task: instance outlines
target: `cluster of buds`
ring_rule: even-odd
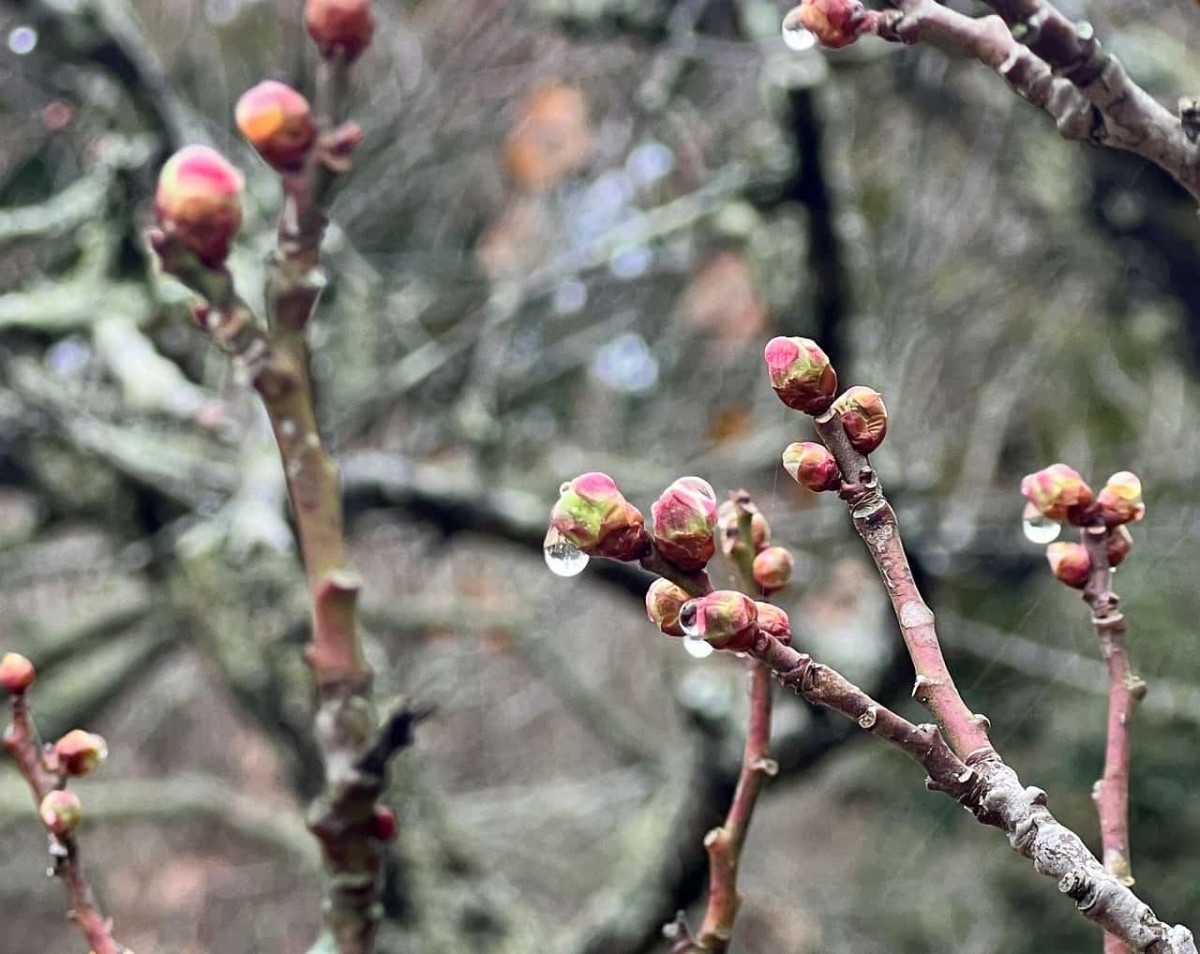
[[[847,46],[870,28],[871,14],[860,0],[803,0],[801,5],[791,10],[784,19],[784,31],[807,30],[824,46],[835,49]]]
[[[698,477],[681,477],[674,481],[651,506],[654,545],[662,556],[683,570],[692,571],[702,569],[715,554],[714,532],[717,525],[716,495],[710,484]]]
[[[722,504],[718,512],[718,523],[721,535],[723,554],[732,558],[741,547],[748,546],[751,556],[751,573],[756,586],[765,594],[780,590],[790,582],[794,566],[792,554],[784,547],[769,545],[771,536],[769,524],[753,502],[742,492]],[[744,514],[749,520],[749,540],[743,540],[741,522]]]
[[[641,512],[626,500],[611,477],[598,471],[579,476],[561,486],[559,498],[551,511],[550,520],[552,526],[577,549],[588,555],[626,561],[637,560],[649,550],[650,543]]]

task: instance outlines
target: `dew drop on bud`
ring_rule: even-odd
[[[545,562],[550,571],[557,576],[567,578],[576,576],[583,572],[589,562],[589,556],[578,549],[556,530],[552,528],[545,541],[543,553]]]
[[[801,51],[812,49],[817,43],[815,35],[798,24],[792,25],[785,21],[782,28],[782,38],[787,47],[795,51]]]
[[[714,652],[714,648],[710,643],[703,639],[696,636],[689,635],[684,637],[682,641],[685,651],[692,657],[698,659],[703,659],[709,656]]]
[[[1022,521],[1024,536],[1030,541],[1036,544],[1049,544],[1057,539],[1061,531],[1061,524],[1048,518],[1038,511],[1039,510],[1031,503],[1026,505],[1022,515]]]

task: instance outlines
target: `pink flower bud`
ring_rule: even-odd
[[[754,557],[752,571],[755,582],[767,593],[783,588],[791,579],[794,563],[792,555],[786,548],[776,546],[764,549]]]
[[[715,497],[711,487],[699,479],[689,477],[672,483],[652,505],[653,536],[656,547],[665,558],[685,570],[696,570],[705,566],[715,553],[715,544],[713,536],[717,521]]]
[[[667,580],[659,578],[655,580],[647,590],[645,600],[648,619],[657,626],[666,635],[681,637],[686,635],[679,623],[679,615],[681,607],[691,598],[686,591]]]
[[[887,432],[887,412],[880,394],[869,387],[856,386],[849,389],[838,398],[835,407],[848,440],[852,447],[864,455],[872,453],[882,444]]]
[[[18,695],[27,691],[35,681],[36,674],[32,662],[20,654],[10,652],[5,654],[0,660],[0,688],[11,695]]]
[[[764,354],[772,386],[780,400],[789,407],[814,416],[824,413],[832,403],[837,390],[837,376],[825,352],[813,340],[796,337],[775,337],[767,344]]]
[[[1115,474],[1110,477],[1096,499],[1096,512],[1106,525],[1112,527],[1141,520],[1145,512],[1145,507],[1142,501],[1142,489],[1140,479],[1131,472],[1123,471]]]
[[[1071,542],[1059,542],[1048,545],[1046,555],[1052,572],[1057,579],[1070,587],[1081,589],[1085,587],[1091,571],[1090,557],[1082,544]]]
[[[307,0],[305,11],[305,21],[308,32],[324,57],[331,58],[339,49],[348,61],[354,61],[370,45],[374,31],[374,19],[370,0]]]
[[[244,93],[238,101],[235,111],[236,124],[244,136],[269,165],[280,171],[294,171],[302,166],[317,135],[317,128],[311,117],[309,103],[303,95],[285,84],[269,80],[260,83]]]
[[[699,598],[690,600],[681,607],[679,618],[680,624],[686,634],[700,637],[719,649],[745,650],[751,646],[756,632],[757,609],[755,601],[737,591],[717,590]]]
[[[737,509],[733,501],[729,500],[722,503],[718,509],[718,527],[720,534],[723,555],[730,556],[740,542]],[[745,504],[751,513],[751,546],[756,553],[769,544],[771,533],[769,523],[753,503]]]
[[[157,217],[161,228],[211,267],[218,267],[227,258],[232,241],[242,222],[240,199],[244,177],[223,156],[207,146],[193,145],[179,150],[166,163],[160,173],[155,198]]]
[[[53,755],[59,771],[67,776],[83,776],[97,768],[108,755],[106,740],[101,736],[78,728],[67,733],[54,744]]]
[[[79,798],[71,791],[56,789],[48,793],[39,805],[39,815],[46,828],[56,837],[61,839],[70,835],[82,820],[83,810]]]
[[[1082,519],[1087,509],[1091,507],[1094,499],[1092,491],[1077,472],[1064,464],[1057,463],[1024,477],[1021,484],[1021,492],[1043,515],[1052,520],[1075,522]]]
[[[1120,525],[1110,529],[1106,542],[1106,551],[1110,567],[1115,567],[1121,564],[1132,549],[1133,539],[1126,526]]]
[[[790,620],[786,612],[773,604],[762,602],[756,602],[757,624],[759,630],[770,635],[786,645],[790,644],[791,638]]]
[[[610,476],[593,471],[577,477],[560,488],[560,496],[551,513],[551,524],[579,550],[590,555],[626,561],[638,559],[647,552],[649,545],[642,514],[625,499]]]
[[[376,805],[370,820],[370,832],[372,837],[382,842],[391,842],[398,836],[399,826],[397,816],[393,810],[383,805]]]
[[[814,492],[834,491],[841,487],[841,474],[836,461],[831,452],[822,444],[807,441],[790,443],[783,453],[782,458],[784,467],[796,482]]]
[[[803,0],[802,4],[791,11],[784,20],[784,29],[794,30],[798,24],[813,34],[822,45],[834,49],[845,47],[856,40],[867,19],[866,10],[860,0]]]

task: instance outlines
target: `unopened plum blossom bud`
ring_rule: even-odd
[[[46,795],[39,806],[39,815],[46,828],[58,838],[64,838],[71,834],[83,819],[83,810],[79,798],[72,792],[61,789],[54,789]]]
[[[797,337],[775,337],[767,344],[764,354],[772,387],[781,401],[790,408],[815,416],[824,413],[832,403],[837,391],[837,375],[824,351],[813,340]]]
[[[848,440],[852,447],[863,454],[870,454],[882,444],[887,432],[887,411],[880,394],[869,387],[856,386],[849,389],[838,398],[835,407]]]
[[[309,103],[305,97],[284,83],[267,79],[247,91],[239,98],[235,111],[236,124],[243,135],[268,164],[279,171],[294,171],[302,166],[317,135],[317,129],[312,117]]]
[[[1106,551],[1110,567],[1115,567],[1121,564],[1132,549],[1133,541],[1132,536],[1124,524],[1110,529],[1106,542]]]
[[[717,522],[715,495],[711,487],[698,478],[690,477],[672,483],[652,505],[652,521],[655,546],[664,557],[684,570],[695,570],[704,567],[715,553],[714,533]]]
[[[60,738],[53,746],[53,755],[59,771],[68,776],[83,776],[97,768],[107,756],[108,752],[106,741],[102,736],[76,728]]]
[[[839,489],[841,482],[841,473],[836,461],[831,452],[824,445],[814,442],[792,442],[783,452],[782,459],[784,467],[796,482],[814,492],[833,491]]]
[[[1096,498],[1096,513],[1108,527],[1112,527],[1142,519],[1145,512],[1145,507],[1142,501],[1142,489],[1140,479],[1131,472],[1123,471],[1111,476]]]
[[[1071,542],[1059,542],[1048,545],[1046,556],[1052,572],[1057,579],[1070,587],[1081,589],[1085,587],[1091,570],[1090,558],[1083,544]]]
[[[727,500],[718,507],[718,528],[720,532],[722,551],[726,556],[731,555],[740,542],[737,507],[732,500]],[[751,514],[751,545],[755,554],[769,544],[771,533],[769,523],[753,503],[742,504]]]
[[[679,614],[682,607],[691,597],[686,591],[667,580],[659,578],[655,580],[647,590],[645,601],[648,619],[657,626],[666,635],[681,637],[686,635],[679,622]]]
[[[757,624],[759,630],[772,636],[786,645],[790,643],[791,637],[790,621],[786,612],[773,604],[762,602],[756,602]]]
[[[386,806],[376,805],[370,820],[370,832],[372,837],[383,842],[391,842],[397,837],[399,829],[398,819],[394,811]]]
[[[560,496],[551,513],[551,523],[571,544],[588,555],[629,561],[644,555],[649,546],[643,515],[623,497],[612,478],[603,473],[591,472],[579,476],[560,487]]]
[[[30,660],[20,654],[8,652],[0,660],[0,688],[9,694],[16,695],[26,692],[34,683],[36,675],[34,667]]]
[[[686,634],[702,638],[718,649],[744,650],[749,648],[756,632],[757,609],[755,601],[737,591],[717,590],[704,596],[685,603],[680,611],[680,622]]]
[[[1082,517],[1083,513],[1092,505],[1094,498],[1092,490],[1075,470],[1062,463],[1057,463],[1024,477],[1021,484],[1021,492],[1046,518],[1058,521],[1070,520],[1074,522]]]
[[[766,548],[756,555],[753,562],[752,570],[755,583],[768,593],[785,587],[791,578],[794,564],[793,556],[786,548],[776,546]]]
[[[305,23],[309,34],[323,55],[328,58],[340,50],[347,61],[353,61],[369,46],[374,32],[374,19],[370,0],[307,0],[305,11]]]
[[[160,173],[155,198],[157,219],[161,228],[211,267],[220,266],[227,257],[232,241],[242,222],[240,198],[243,187],[242,174],[216,151],[207,146],[191,145],[176,152],[166,163]]]
[[[784,20],[784,30],[793,30],[800,26],[812,33],[823,46],[835,49],[845,47],[857,39],[859,30],[866,20],[866,10],[860,0],[805,0],[802,4],[791,11]]]

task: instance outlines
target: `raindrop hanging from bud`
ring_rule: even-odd
[[[1025,508],[1022,515],[1022,524],[1025,537],[1030,541],[1036,544],[1042,545],[1051,543],[1057,539],[1061,531],[1061,524],[1048,518],[1041,513],[1034,504],[1028,503]]]
[[[682,641],[685,651],[692,657],[696,659],[703,659],[708,657],[715,651],[713,646],[704,639],[697,636],[687,635]]]
[[[552,573],[560,577],[567,578],[576,576],[583,572],[589,562],[589,556],[578,549],[555,528],[551,528],[545,539],[543,552],[545,563]]]
[[[788,48],[795,51],[801,51],[812,49],[817,43],[815,35],[801,25],[798,19],[794,20],[784,20],[782,27],[782,39]]]

